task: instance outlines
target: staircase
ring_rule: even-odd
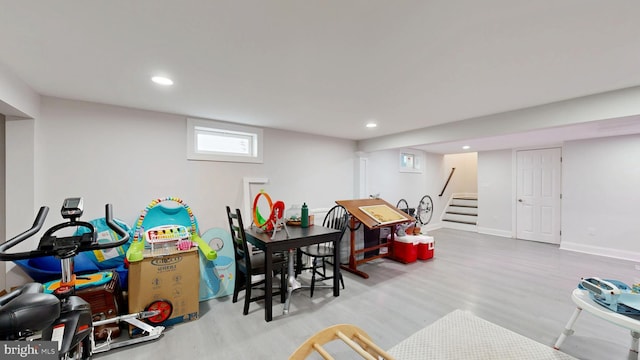
[[[478,200],[476,195],[458,195],[454,194],[451,199],[442,219],[442,223],[443,227],[469,231],[477,231]]]

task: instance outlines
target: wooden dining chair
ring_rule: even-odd
[[[234,291],[232,301],[233,303],[237,302],[239,292],[245,289],[245,297],[243,314],[247,316],[250,303],[265,299],[264,295],[252,296],[252,289],[264,289],[265,281],[265,277],[258,281],[253,282],[252,277],[256,275],[272,276],[276,274],[280,275],[280,287],[278,291],[274,291],[273,295],[280,294],[281,302],[285,303],[287,290],[286,286],[287,260],[283,253],[274,253],[272,259],[272,268],[275,274],[265,274],[265,254],[262,252],[257,252],[251,253],[251,248],[247,241],[244,227],[240,210],[238,209],[233,213],[228,205],[226,208],[231,235],[233,242],[235,255],[236,273]]]
[[[326,328],[316,333],[299,346],[289,358],[289,360],[303,360],[308,358],[312,353],[317,352],[324,360],[334,360],[334,358],[324,346],[335,340],[340,340],[363,358],[369,360],[394,360],[394,358],[374,343],[368,334],[363,330],[355,325],[347,324],[338,324]]]
[[[295,273],[300,274],[302,270],[307,269],[311,270],[312,274],[310,290],[310,296],[313,297],[316,281],[322,281],[331,279],[337,275],[344,290],[344,280],[340,271],[336,274],[329,275],[326,270],[328,265],[334,260],[334,252],[337,251],[339,256],[340,246],[333,248],[333,242],[325,242],[327,243],[315,244],[298,249],[302,254],[308,256],[311,263],[311,267],[305,267],[300,263]],[[349,220],[349,215],[346,209],[340,205],[336,205],[326,213],[322,226],[335,229],[340,231],[339,238],[341,240],[347,228]]]

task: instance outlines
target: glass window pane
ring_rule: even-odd
[[[197,151],[213,152],[244,155],[246,156],[251,155],[251,136],[240,136],[229,134],[222,134],[210,132],[206,133],[199,132],[197,135]]]

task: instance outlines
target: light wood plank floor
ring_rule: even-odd
[[[358,267],[370,275],[368,280],[343,271],[346,287],[338,298],[334,298],[330,289],[321,289],[310,299],[308,290],[300,290],[294,293],[289,315],[282,315],[282,304],[274,303],[274,320],[268,324],[264,320],[263,303],[251,303],[249,316],[242,316],[242,299],[233,305],[230,296],[201,303],[201,319],[175,326],[157,341],[95,355],[97,359],[207,359],[285,359],[307,338],[323,328],[338,323],[350,323],[360,326],[383,348],[387,349],[455,309],[468,310],[480,317],[546,345],[552,346],[575,308],[569,296],[581,277],[596,276],[620,280],[629,284],[640,280],[640,272],[632,262],[560,250],[558,246],[448,229],[441,229],[428,233],[436,238],[435,259],[406,265],[387,259],[376,260]],[[561,350],[580,359],[636,359],[628,350],[631,338],[627,331],[583,312],[575,326],[576,333],[565,341]],[[345,350],[339,359],[352,358],[351,353]]]

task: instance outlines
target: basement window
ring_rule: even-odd
[[[187,118],[187,160],[194,160],[236,162],[262,163],[262,142],[263,136],[262,129],[246,126],[209,120]]]

